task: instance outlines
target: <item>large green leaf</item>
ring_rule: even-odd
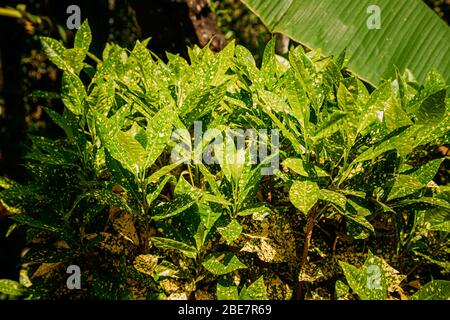
[[[409,68],[420,82],[424,80],[428,71],[435,68],[446,77],[448,83],[450,79],[450,33],[447,25],[421,0],[380,0],[375,2],[368,0],[343,0],[339,1],[331,0],[316,1],[304,0],[242,0],[248,7],[258,15],[271,31],[285,34],[311,48],[322,48],[325,55],[333,55],[337,56],[346,49],[347,53],[350,58],[349,68],[362,78],[376,85],[380,83],[381,78],[387,78],[395,75],[395,65],[401,70]],[[380,10],[381,22],[380,29],[369,29],[368,23],[374,16],[373,5],[377,5]]]

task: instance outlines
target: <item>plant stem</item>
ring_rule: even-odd
[[[307,261],[308,254],[314,226],[317,216],[319,215],[318,210],[318,204],[315,204],[308,214],[307,219],[307,223],[305,229],[305,233],[304,244],[301,258],[299,268],[299,276],[303,271],[304,267]],[[297,285],[297,299],[303,299],[302,287],[303,281],[299,281]]]

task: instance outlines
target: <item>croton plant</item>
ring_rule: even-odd
[[[35,136],[23,160],[30,177],[25,185],[0,177],[0,200],[14,222],[8,233],[24,228],[28,245],[22,254],[20,281],[0,280],[0,293],[30,299],[349,299],[449,299],[450,293],[449,271],[450,187],[435,177],[446,173],[447,157],[433,150],[449,143],[450,111],[447,85],[440,74],[431,70],[425,82],[419,85],[408,70],[374,88],[358,79],[346,67],[346,56],[325,57],[315,50],[307,52],[301,46],[293,47],[286,56],[276,56],[274,39],[267,44],[260,67],[246,48],[231,42],[217,55],[208,48],[189,48],[189,59],[168,53],[165,62],[147,49],[148,40],[137,43],[131,51],[108,43],[100,58],[90,53],[91,31],[86,21],[77,32],[73,48],[68,49],[55,39],[42,37],[42,46],[48,58],[63,72],[60,93],[34,92],[36,99],[61,99],[65,110],[44,109],[61,130],[58,139]],[[80,284],[73,286],[70,270],[79,270]]]

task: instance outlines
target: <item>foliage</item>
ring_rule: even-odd
[[[441,19],[421,0],[400,0],[395,2],[387,0],[381,0],[375,4],[370,1],[335,1],[331,0],[323,1],[319,4],[304,0],[280,0],[269,3],[263,0],[242,0],[251,10],[257,14],[271,31],[285,34],[310,48],[322,48],[325,55],[337,55],[344,51],[348,52],[349,58],[348,67],[360,77],[377,86],[382,80],[395,76],[395,65],[402,71],[408,67],[420,82],[424,81],[429,70],[435,68],[442,74],[446,81],[450,81],[450,67],[448,63],[450,56],[450,34],[448,25]],[[428,30],[420,33],[419,30]]]
[[[19,283],[1,280],[0,292],[32,299],[58,298],[141,299],[288,299],[299,294],[298,285],[306,289],[307,299],[341,297],[331,292],[321,293],[324,285],[335,284],[341,294],[349,286],[360,299],[421,298],[439,291],[433,298],[448,298],[446,282],[432,282],[416,293],[408,291],[407,277],[420,276],[420,285],[429,281],[431,276],[444,277],[448,271],[450,195],[448,186],[439,186],[432,181],[443,159],[425,159],[417,152],[426,146],[448,142],[450,109],[445,80],[435,71],[431,71],[423,85],[418,84],[410,73],[398,74],[393,81],[385,81],[371,94],[360,80],[342,70],[344,57],[323,57],[316,51],[305,53],[301,47],[292,48],[288,61],[275,55],[275,40],[268,42],[259,68],[248,50],[232,42],[217,55],[207,48],[189,48],[189,62],[176,55],[167,54],[168,62],[163,62],[146,48],[148,41],[138,42],[131,51],[108,43],[100,58],[90,54],[90,29],[86,21],[76,35],[73,48],[68,49],[54,39],[42,37],[42,45],[49,59],[63,71],[61,92],[54,96],[63,101],[65,107],[62,115],[47,107],[48,116],[61,128],[61,138],[32,137],[33,144],[26,156],[26,165],[32,178],[27,184],[1,183],[0,202],[11,212],[18,227],[26,228],[29,249],[23,257],[22,271]],[[202,145],[222,161],[210,164],[173,160],[170,153],[179,146],[173,138],[173,129],[184,129],[192,133],[200,120],[204,129],[259,129],[280,130],[279,146],[258,131],[272,153],[255,164],[236,162],[238,158],[250,159],[251,141],[230,148],[205,137],[187,151],[192,160]],[[361,284],[370,265],[380,267],[382,294],[367,292]],[[83,284],[80,290],[69,290],[66,285],[68,265],[79,265]],[[263,170],[274,157],[279,157],[282,168],[275,170],[273,175],[262,175]],[[352,266],[357,255],[368,258],[362,269]],[[422,272],[417,263],[434,268],[433,274]],[[299,247],[305,248],[310,260],[298,253]],[[188,146],[192,140],[189,135],[181,140]],[[313,225],[317,227],[309,250]],[[369,247],[383,258],[367,253]]]

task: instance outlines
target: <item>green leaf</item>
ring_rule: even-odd
[[[92,39],[91,29],[90,28],[87,20],[85,20],[77,31],[75,36],[74,45],[75,48],[80,48],[84,50],[86,52],[88,52]]]
[[[354,163],[365,161],[372,160],[383,154],[388,151],[396,149],[400,154],[404,156],[411,152],[415,145],[414,144],[416,140],[418,134],[423,127],[417,125],[413,125],[404,130],[397,134],[385,140],[378,145],[370,148],[365,151],[358,156],[354,161]]]
[[[309,163],[305,163],[302,159],[296,158],[286,158],[288,159],[284,160],[282,164],[286,166],[293,171],[298,174],[305,177],[310,177],[314,176],[323,177],[327,177],[328,173],[324,170],[318,166],[313,166]]]
[[[335,284],[335,294],[336,298],[341,298],[345,296],[349,293],[350,288],[342,281],[341,280],[337,280]]]
[[[181,161],[179,162],[174,163],[164,166],[155,172],[151,174],[151,176],[147,178],[147,181],[150,182],[157,182],[161,177],[165,176],[171,171],[180,165],[182,163]]]
[[[395,76],[395,66],[402,70],[408,67],[421,82],[425,79],[428,71],[436,67],[450,83],[450,66],[449,62],[450,42],[450,33],[445,22],[439,17],[421,0],[399,0],[394,2],[390,0],[380,0],[375,3],[366,0],[362,1],[346,0],[339,1],[331,0],[318,1],[300,0],[282,0],[275,2],[263,0],[242,0],[246,5],[261,18],[265,25],[274,33],[282,33],[310,48],[323,48],[323,55],[332,55],[337,56],[345,50],[350,57],[349,68],[362,78],[376,85],[383,79]],[[376,9],[380,8],[380,29],[369,28],[370,22],[376,20],[376,13],[370,5],[377,5]]]
[[[235,270],[239,269],[248,268],[231,252],[215,252],[208,256],[204,262],[203,261],[203,266],[209,271],[215,275],[220,275],[227,274]]]
[[[430,95],[423,101],[418,110],[415,114],[417,118],[417,123],[420,124],[431,125],[438,122],[442,120],[446,112],[446,105],[445,101],[446,97],[446,88],[436,92]]]
[[[6,177],[4,177],[0,176],[0,188],[7,189],[8,189],[17,185],[19,185],[16,182]]]
[[[262,64],[261,69],[261,75],[269,86],[273,85],[273,84],[276,80],[274,76],[276,72],[276,68],[277,60],[276,62],[275,52],[276,38],[272,36],[272,39],[267,43],[265,48],[264,51]]]
[[[171,239],[167,238],[155,237],[151,237],[150,239],[152,243],[153,244],[157,247],[163,249],[176,250],[181,252],[189,258],[196,259],[197,255],[197,251],[195,247],[192,247],[184,243]]]
[[[394,199],[404,197],[409,195],[422,188],[423,188],[424,184],[415,178],[411,176],[405,175],[400,174],[395,180],[394,184],[388,197],[387,201],[390,201]]]
[[[169,202],[163,202],[158,205],[154,208],[154,213],[151,218],[155,221],[157,221],[171,217],[183,212],[189,208],[196,203],[196,199],[194,199],[188,194],[182,194],[175,197],[175,199]]]
[[[430,182],[434,178],[438,171],[444,159],[436,159],[428,162],[420,167],[416,170],[410,173],[410,175],[416,179],[424,185]]]
[[[334,111],[331,115],[328,120],[322,123],[316,131],[314,136],[312,137],[313,141],[317,141],[319,140],[330,136],[337,131],[342,128],[343,122],[346,120],[347,114],[343,112],[338,111]]]
[[[401,201],[399,201],[396,205],[400,206],[404,206],[418,204],[427,204],[444,208],[450,210],[450,203],[442,199],[429,197],[421,197],[417,199],[409,199]]]
[[[257,220],[263,220],[263,219],[271,214],[271,209],[266,206],[257,206],[259,207],[248,208],[244,210],[239,211],[238,214],[240,216],[245,216],[252,215],[252,219]]]
[[[105,153],[106,162],[108,169],[112,175],[114,182],[118,184],[126,191],[131,195],[132,195],[134,199],[138,199],[138,187],[135,175],[131,172],[123,167],[120,162],[113,158],[108,150],[106,150]]]
[[[318,198],[325,201],[330,202],[342,208],[345,208],[347,200],[345,196],[337,192],[325,189],[321,189],[318,193]]]
[[[64,47],[62,43],[54,39],[46,37],[40,37],[41,44],[44,51],[47,57],[60,69],[66,71],[70,73],[75,73],[75,70],[65,58],[66,49]]]
[[[83,114],[83,102],[86,97],[86,92],[83,84],[79,78],[75,74],[64,72],[62,80],[62,100],[65,106],[74,114],[79,115]]]
[[[343,270],[347,281],[352,290],[363,300],[385,300],[387,297],[387,287],[385,273],[382,268],[381,261],[377,259],[373,261],[371,265],[365,265],[360,269],[357,268],[345,262],[339,261],[339,264]]]
[[[424,285],[423,287],[412,296],[411,295],[410,300],[450,300],[450,281],[440,280],[433,280]]]
[[[168,107],[161,110],[152,118],[148,120],[148,124],[146,130],[147,134],[147,138],[148,144],[146,148],[145,162],[145,168],[149,168],[156,160],[161,154],[170,138],[172,132],[173,124],[175,123],[176,115],[174,111]]]
[[[237,220],[233,219],[226,227],[220,228],[218,229],[220,233],[224,238],[227,242],[229,244],[233,243],[239,236],[242,232],[243,228],[239,223]]]
[[[450,271],[450,262],[448,261],[441,261],[434,259],[431,257],[414,250],[413,250],[415,254],[424,258],[432,263],[437,265],[443,268],[447,271]]]
[[[217,195],[220,195],[219,187],[217,183],[216,178],[207,168],[204,164],[200,163],[199,162],[198,167],[202,174],[207,181],[210,186],[212,191]]]
[[[436,231],[440,231],[449,232],[450,234],[450,212],[444,208],[440,207],[438,207],[433,209],[424,211],[424,218],[426,223],[429,223],[430,227],[430,230]]]
[[[99,136],[103,143],[110,153],[112,157],[118,161],[127,170],[137,176],[145,169],[146,152],[139,142],[133,138],[130,132],[124,132],[116,129],[112,132],[112,123],[105,117],[97,113],[97,127],[99,131]]]
[[[290,72],[286,82],[286,92],[289,104],[291,108],[293,116],[295,117],[302,127],[305,132],[309,126],[310,110],[310,103],[306,94],[306,93],[301,84]]]
[[[293,205],[298,209],[305,214],[308,214],[309,210],[315,205],[319,198],[319,193],[320,189],[316,183],[309,181],[294,181],[294,182],[290,189],[289,194],[289,198]]]
[[[268,300],[267,291],[264,281],[263,276],[261,276],[247,288],[244,287],[241,291],[239,295],[239,299],[244,300]]]
[[[381,101],[381,104],[384,105],[384,114],[383,118],[386,124],[387,129],[390,131],[406,126],[412,125],[413,123],[408,115],[405,110],[403,110],[398,99],[397,100],[392,92],[391,95],[387,100]]]
[[[203,243],[206,238],[217,220],[219,219],[222,214],[222,210],[216,210],[215,208],[204,203],[200,203],[199,206],[199,212],[200,218],[205,228],[205,234],[204,232]]]
[[[9,295],[16,296],[20,296],[23,294],[23,290],[21,286],[18,282],[12,280],[6,279],[0,279],[0,292]]]
[[[217,285],[216,290],[217,300],[238,300],[239,298],[238,290],[237,286],[233,285],[223,285],[218,282]]]

